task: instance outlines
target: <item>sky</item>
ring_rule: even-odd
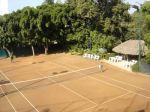
[[[44,0],[7,0],[9,1],[8,4],[9,8],[9,12],[11,12],[15,10],[16,12],[17,9],[21,9],[26,6],[33,6],[34,7],[42,4]],[[60,0],[63,2],[64,2],[64,0]],[[56,1],[58,0],[54,0]]]
[[[125,0],[125,2],[127,2],[131,4],[132,5],[139,5],[139,2],[141,4],[145,2],[146,1],[150,1],[150,0]],[[131,8],[129,12],[132,13],[136,10],[132,8],[132,10]]]
[[[8,0],[8,7],[8,11],[10,12],[15,11],[19,9],[21,9],[26,6],[33,6],[34,7],[39,5],[43,3],[42,2],[45,0]],[[7,8],[6,10],[7,6],[3,5],[7,3],[6,2],[7,0],[0,0],[0,13],[7,12],[7,10],[6,12]],[[145,1],[150,1],[148,0],[125,0],[125,2],[127,2],[131,4],[136,4],[136,2],[141,3],[143,3]],[[134,9],[130,10],[131,14],[134,10],[132,10]],[[63,2],[64,2],[64,0],[60,0]]]
[[[0,15],[2,15],[6,13],[8,13],[8,6],[7,3],[8,5],[8,0],[3,1],[1,0],[0,1]]]

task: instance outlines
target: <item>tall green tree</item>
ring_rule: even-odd
[[[34,46],[38,45],[39,38],[40,38],[38,34],[39,30],[38,31],[37,25],[38,11],[34,8],[30,7],[26,7],[22,10],[21,17],[19,25],[21,29],[22,41],[23,44],[31,46],[32,52],[34,57],[35,53]]]
[[[141,8],[142,12],[142,22],[143,20],[142,24],[143,22],[142,29],[143,35],[146,42],[147,42],[148,46],[150,46],[150,1],[147,1],[146,3],[145,1]]]
[[[8,54],[11,55],[10,51],[11,52],[13,52],[13,48],[17,46],[19,46],[20,42],[19,43],[18,33],[20,32],[19,21],[20,17],[20,13],[18,12],[13,12],[13,13],[5,15],[3,20],[3,24],[1,24],[1,46],[3,46],[3,48],[7,50]]]
[[[51,18],[51,11],[50,9],[54,6],[48,5],[43,5],[39,7],[38,8],[38,12],[39,10],[37,21],[37,25],[39,32],[38,34],[40,37],[41,42],[40,43],[44,46],[45,52],[45,54],[49,54],[48,53],[49,44],[53,44],[51,43],[54,42],[55,38],[55,24],[52,23]]]

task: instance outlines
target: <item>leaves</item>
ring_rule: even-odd
[[[35,8],[31,7],[26,7],[22,9],[7,15],[0,17],[0,43],[1,47],[4,45],[11,46],[15,46],[19,44],[19,46],[35,46],[39,47],[40,46],[47,47],[54,44],[54,41],[63,46],[71,47],[75,45],[78,48],[83,50],[90,49],[95,51],[99,48],[107,48],[110,52],[113,47],[120,42],[131,38],[135,38],[136,34],[134,29],[136,25],[135,23],[136,17],[139,17],[139,14],[135,13],[132,17],[128,12],[130,5],[125,3],[121,0],[67,0],[65,4],[54,3],[53,0],[45,0],[43,4]],[[142,7],[142,11],[144,12],[143,16],[145,21],[144,20],[143,30],[144,34],[149,33],[150,25],[149,6],[147,1]],[[145,39],[149,44],[149,39],[146,35]],[[74,43],[72,44],[66,45],[69,43]]]

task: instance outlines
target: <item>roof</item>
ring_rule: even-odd
[[[113,51],[121,54],[132,55],[139,55],[139,43],[141,45],[141,49],[142,55],[146,55],[145,54],[148,49],[145,45],[145,42],[142,40],[129,40],[127,41],[126,41],[122,43],[114,48],[113,47]]]

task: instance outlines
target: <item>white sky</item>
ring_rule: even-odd
[[[21,9],[26,6],[36,6],[42,4],[42,2],[45,0],[0,0],[0,15],[2,15],[6,13],[8,13],[8,9],[9,11],[10,12],[15,11],[19,9]],[[124,1],[129,3],[132,4],[138,4],[135,2],[142,3],[145,1],[150,1],[150,0],[124,0]],[[130,13],[134,12],[134,11],[133,7],[130,11]],[[63,2],[66,0],[59,0]],[[56,1],[58,0],[54,0]]]
[[[8,13],[8,0],[0,0],[0,15],[2,15]]]
[[[125,0],[125,2],[130,3],[132,5],[137,5],[142,4],[146,1],[150,1],[150,0]],[[131,8],[129,12],[132,13],[136,10],[132,8]]]

